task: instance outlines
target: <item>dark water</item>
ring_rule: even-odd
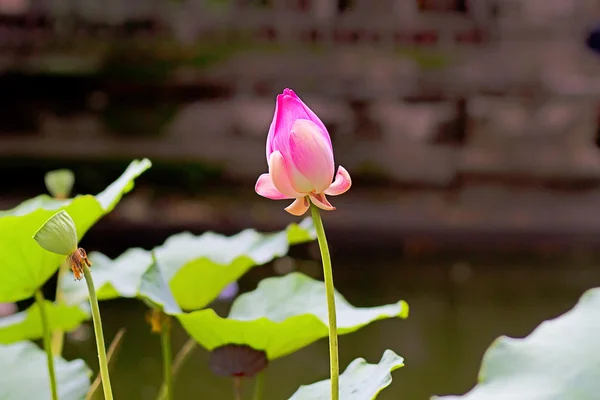
[[[600,259],[597,255],[582,253],[568,256],[478,255],[459,257],[455,255],[417,258],[396,257],[393,252],[373,257],[369,255],[345,255],[342,247],[333,250],[337,289],[355,306],[370,306],[391,303],[403,298],[411,305],[409,319],[380,321],[357,332],[340,338],[340,353],[342,370],[355,357],[364,357],[371,362],[377,362],[386,348],[390,348],[405,358],[406,366],[393,374],[393,384],[380,395],[380,399],[427,399],[433,394],[465,393],[475,382],[481,358],[486,348],[498,335],[525,336],[543,320],[557,316],[571,308],[586,289],[600,285]],[[144,320],[145,306],[135,301],[115,301],[102,304],[106,340],[111,339],[120,327],[128,329],[113,378],[113,386],[117,399],[154,399],[161,381],[160,337],[152,335]],[[266,373],[266,399],[286,399],[301,385],[328,378],[328,350],[326,340],[322,340],[294,354],[272,362]],[[188,361],[175,383],[176,399],[233,399],[231,381],[211,375],[208,366],[208,352],[199,348]],[[92,367],[96,367],[95,346],[93,340],[78,342],[70,340],[66,349],[66,357],[82,355]],[[255,268],[239,282],[243,291],[252,290],[263,277],[274,274],[273,264]],[[318,277],[319,265],[312,261],[302,261],[297,269]],[[178,326],[174,332],[174,352],[187,340],[184,330]],[[227,305],[218,305],[218,312],[226,313]],[[252,384],[248,382],[245,387],[250,397]]]

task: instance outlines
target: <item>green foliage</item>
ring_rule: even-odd
[[[249,229],[229,237],[210,232],[197,236],[187,232],[174,235],[167,239],[165,243],[150,251],[137,248],[130,249],[113,260],[99,253],[91,253],[89,257],[93,263],[93,277],[99,300],[105,300],[119,297],[139,297],[161,307],[168,303],[167,313],[178,313],[181,309],[200,309],[212,302],[226,286],[237,280],[252,267],[266,263],[287,253],[291,245],[315,239],[314,228],[310,219],[306,219],[299,224],[290,224],[286,229],[279,232],[266,234]],[[64,280],[62,289],[69,304],[78,304],[88,297],[86,289],[72,280]],[[152,253],[155,257],[155,266],[150,270],[154,263]],[[168,286],[158,281],[166,282]]]
[[[142,277],[152,263],[152,258],[151,253],[139,248],[133,248],[128,250],[114,260],[98,252],[93,252],[87,255],[93,266],[92,276],[98,300],[103,300],[114,299],[120,297],[133,298],[138,295],[141,284]],[[78,304],[90,298],[86,287],[72,280],[64,279],[60,288],[63,293],[64,301],[69,304]]]
[[[211,309],[204,309],[230,284],[236,281],[250,269],[287,254],[291,245],[317,239],[312,220],[308,218],[297,224],[291,224],[282,231],[267,234],[248,229],[229,237],[210,232],[198,236],[185,232],[174,235],[163,244],[149,251],[132,247],[114,260],[94,251],[88,256],[93,264],[90,277],[86,268],[86,282],[90,287],[70,279],[60,279],[57,294],[58,303],[42,302],[48,318],[48,330],[60,334],[71,331],[90,316],[89,305],[81,306],[89,299],[88,290],[96,289],[98,299],[135,298],[178,319],[193,339],[208,350],[231,344],[246,345],[265,352],[270,361],[289,354],[329,335],[325,284],[298,272],[263,280],[254,291],[241,295],[233,304],[228,317],[220,317]],[[102,217],[113,209],[124,194],[131,190],[134,180],[152,165],[149,160],[133,161],[122,176],[96,196],[81,195],[71,199],[62,199],[72,188],[74,174],[64,170],[47,174],[45,179],[49,190],[58,198],[42,195],[27,201],[10,210],[0,212],[0,302],[15,302],[31,297],[56,271],[67,255],[75,251],[83,235]],[[48,360],[38,347],[29,341],[44,337],[39,300],[25,311],[0,319],[0,399],[38,399],[50,394],[47,369],[51,364],[50,347],[59,355],[61,347],[47,344]],[[388,349],[378,365],[367,364],[363,358],[350,363],[341,380],[341,396],[350,400],[372,399],[391,382],[391,371],[403,365],[403,359]],[[339,334],[351,333],[372,322],[388,318],[407,318],[409,306],[403,301],[378,307],[355,308],[336,292]],[[56,356],[55,363],[60,400],[82,400],[90,388],[90,372],[81,360],[66,361]],[[327,399],[329,383],[325,381],[300,388],[292,399]],[[94,308],[94,322],[99,321],[98,309]],[[170,323],[170,319],[166,318],[155,323]],[[100,325],[95,325],[96,332],[101,332]],[[155,313],[160,320],[165,314]],[[105,368],[101,376],[109,376]],[[171,354],[167,344],[165,354]]]
[[[503,337],[496,340],[485,354],[479,376],[479,383],[469,392],[462,396],[433,397],[439,400],[494,400],[517,399],[538,400],[597,399],[600,392],[600,317],[600,287],[585,293],[573,309],[557,318],[543,322],[528,336],[522,339]]]
[[[39,246],[32,238],[38,229],[59,210],[66,210],[74,221],[80,239],[90,227],[106,214],[112,210],[124,194],[131,190],[134,179],[151,166],[150,160],[133,161],[123,175],[98,195],[81,195],[69,200],[56,200],[46,195],[42,195],[24,202],[9,211],[0,211],[0,252],[3,256],[0,260],[0,302],[12,302],[22,300],[32,296],[35,290],[44,284],[56,271],[65,256],[48,252]]]
[[[150,308],[158,308],[169,314],[174,314],[182,312],[173,295],[167,281],[161,271],[157,263],[154,261],[142,276],[138,295]]]
[[[0,318],[0,344],[8,344],[24,340],[34,340],[42,337],[42,324],[40,314],[39,304],[35,303],[26,310],[6,317]],[[72,331],[84,321],[89,319],[89,311],[87,307],[77,306],[69,306],[62,304],[55,304],[49,301],[45,301],[45,308],[49,319],[50,330]]]
[[[0,345],[0,399],[21,400],[41,400],[50,398],[50,388],[45,353],[33,343],[25,341],[10,345]],[[90,371],[82,360],[67,361],[59,357],[54,359],[57,378],[58,392],[60,400],[83,400],[90,386]]]
[[[378,364],[368,364],[365,359],[359,358],[350,363],[344,373],[340,375],[340,398],[346,400],[370,400],[375,399],[382,390],[390,385],[392,381],[391,372],[404,366],[403,358],[399,356],[391,350],[386,350]],[[328,400],[330,397],[330,381],[326,380],[309,385],[300,387],[289,400]]]
[[[209,232],[197,237],[187,233],[176,235],[167,240],[164,245],[156,249],[156,259],[172,289],[174,296],[181,308],[191,310],[203,308],[216,298],[227,285],[237,280],[252,267],[263,264],[287,254],[290,245],[315,239],[311,219],[305,219],[300,225],[292,224],[285,230],[274,234],[262,234],[250,229],[241,232],[229,238]]]
[[[236,299],[227,318],[220,317],[211,309],[176,315],[184,328],[199,344],[209,350],[228,344],[245,344],[257,350],[264,350],[270,360],[295,352],[319,339],[328,336],[325,284],[300,273],[292,273],[282,277],[269,278],[260,282],[256,290],[243,294]],[[393,304],[370,308],[357,308],[348,303],[340,294],[336,293],[336,305],[338,320],[338,334],[351,333],[376,320],[395,317],[406,318],[408,314],[408,305],[403,301]]]

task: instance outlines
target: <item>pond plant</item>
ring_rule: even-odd
[[[267,137],[266,152],[269,172],[260,176],[256,184],[256,193],[274,200],[295,199],[292,204],[284,209],[293,215],[301,216],[310,208],[318,239],[322,260],[326,291],[330,350],[331,400],[339,400],[339,373],[336,310],[332,268],[326,237],[319,209],[331,211],[336,209],[327,200],[326,195],[339,195],[345,193],[351,187],[351,179],[348,172],[340,165],[334,181],[335,166],[332,143],[326,127],[314,112],[290,89],[285,89],[283,93],[277,96],[275,112]]]
[[[0,399],[14,400],[49,399],[71,400],[120,398],[113,393],[109,376],[125,332],[119,331],[107,350],[103,334],[99,302],[117,298],[137,299],[147,306],[148,329],[160,336],[164,379],[157,393],[157,400],[173,400],[174,381],[191,353],[200,347],[210,352],[209,365],[214,374],[231,378],[234,399],[242,400],[242,382],[254,378],[254,400],[272,398],[264,392],[263,371],[274,360],[289,355],[326,336],[329,340],[330,379],[300,386],[289,400],[372,400],[391,383],[391,372],[405,365],[403,359],[391,350],[386,350],[377,365],[358,357],[339,374],[337,335],[348,334],[380,319],[408,317],[408,306],[404,301],[370,308],[352,306],[334,287],[332,265],[320,211],[336,210],[326,197],[341,195],[351,187],[350,174],[341,166],[335,171],[332,142],[323,123],[293,91],[288,89],[278,96],[266,146],[268,172],[258,178],[255,189],[260,196],[276,200],[293,200],[284,210],[295,216],[303,216],[310,208],[311,216],[275,232],[261,233],[250,228],[228,237],[210,231],[199,235],[181,231],[153,249],[132,248],[113,259],[101,253],[78,247],[83,235],[115,207],[123,196],[133,188],[135,179],[151,167],[149,159],[134,160],[117,180],[99,194],[70,197],[75,177],[70,171],[61,170],[46,174],[46,185],[52,196],[42,194],[0,214],[0,303],[5,311],[0,320]],[[444,397],[438,399],[595,399],[600,390],[600,349],[597,338],[600,331],[600,288],[585,294],[573,311],[543,324],[525,339],[500,338],[485,355],[477,387],[465,395]],[[298,271],[263,279],[255,289],[236,297],[238,280],[248,271],[287,254],[292,245],[318,240],[325,281],[321,282]],[[63,337],[91,318],[94,327],[99,373],[93,380],[90,368],[81,359],[63,359]],[[170,332],[177,323],[190,335],[188,341],[173,355]],[[58,272],[55,301],[43,298],[42,286]],[[216,300],[235,297],[227,316],[219,315],[212,306]],[[14,303],[33,298],[35,303],[23,311],[14,312]],[[43,350],[32,342],[41,339]]]
[[[198,346],[210,352],[210,367],[215,374],[232,378],[235,399],[242,399],[241,384],[248,379],[255,379],[253,399],[271,398],[264,391],[262,371],[274,360],[295,352],[322,338],[329,337],[331,374],[327,381],[299,387],[292,399],[372,399],[391,382],[391,371],[403,366],[403,359],[388,349],[379,364],[369,364],[363,359],[356,359],[339,375],[337,336],[350,333],[379,319],[408,317],[408,305],[403,301],[377,307],[355,307],[334,289],[332,267],[320,210],[336,210],[326,198],[347,192],[351,185],[350,174],[341,165],[335,173],[332,143],[324,124],[292,90],[286,89],[277,99],[274,117],[267,138],[268,173],[259,176],[255,190],[259,195],[272,199],[292,199],[285,211],[300,217],[310,209],[312,218],[305,218],[277,232],[261,233],[249,228],[231,237],[209,232],[198,235],[183,231],[168,238],[163,244],[151,249],[132,248],[112,259],[96,251],[88,252],[78,244],[86,232],[102,217],[112,211],[122,197],[133,188],[134,180],[152,166],[149,160],[134,160],[118,179],[99,194],[70,197],[75,178],[71,171],[59,170],[48,173],[44,181],[52,196],[40,195],[0,214],[0,248],[4,257],[0,261],[0,303],[11,304],[34,297],[35,302],[25,310],[0,318],[0,399],[118,399],[111,389],[110,374],[124,332],[119,332],[107,350],[103,333],[99,302],[117,298],[135,298],[146,304],[149,329],[160,336],[163,362],[163,383],[157,395],[158,399],[172,400],[175,378],[189,356]],[[264,279],[255,290],[236,296],[237,282],[248,270],[286,255],[291,245],[318,240],[323,268],[323,283],[298,271]],[[62,357],[64,335],[92,318],[98,355],[98,376],[92,381],[91,371],[82,360],[67,360]],[[177,323],[189,334],[189,339],[174,356],[171,346],[171,329]],[[44,299],[41,287],[58,272],[55,301]],[[217,299],[235,297],[227,316],[219,315],[211,306]],[[32,342],[41,339],[43,350]]]

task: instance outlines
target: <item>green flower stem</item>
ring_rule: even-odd
[[[42,324],[44,348],[47,356],[47,365],[49,374],[52,399],[54,400],[58,400],[58,393],[56,381],[56,377],[53,357],[51,349],[51,341],[48,317],[46,311],[46,305],[44,301],[44,297],[40,288],[35,293],[35,300],[37,303],[40,310],[40,315]]]
[[[163,369],[163,386],[165,395],[163,398],[167,400],[173,400],[173,387],[172,360],[171,337],[171,322],[169,317],[166,315],[161,327],[161,343],[162,347]]]
[[[102,325],[96,292],[90,271],[88,266],[84,264],[83,267],[83,271],[89,293],[90,305],[91,305],[94,329],[97,347],[97,351],[99,360],[99,365],[105,400],[113,400],[112,390],[110,380],[104,339],[103,334]]]
[[[58,274],[56,291],[55,300],[57,304],[63,303],[64,294],[62,290],[62,282],[66,274],[69,270],[69,266],[67,262],[63,262],[60,267]],[[52,332],[51,346],[52,352],[56,357],[62,354],[64,339],[64,332],[61,330],[56,330]]]
[[[329,340],[330,366],[331,396],[331,400],[339,400],[339,371],[337,326],[335,302],[334,291],[333,276],[330,255],[324,229],[319,210],[315,205],[311,203],[311,213],[316,231],[322,260],[326,293],[328,312]]]
[[[263,395],[264,381],[264,371],[262,371],[255,377],[253,400],[262,400]]]

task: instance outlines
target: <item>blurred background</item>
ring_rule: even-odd
[[[178,231],[234,233],[248,227],[264,230],[281,229],[294,218],[283,211],[286,203],[267,200],[253,193],[257,176],[267,170],[264,147],[277,93],[292,87],[326,124],[334,142],[336,161],[349,169],[355,185],[346,195],[332,199],[338,210],[323,216],[331,245],[337,288],[356,306],[369,306],[407,300],[412,310],[408,320],[379,322],[340,340],[342,368],[359,355],[375,363],[388,347],[405,357],[407,366],[394,374],[394,383],[379,398],[421,400],[435,394],[463,393],[474,385],[483,352],[498,335],[524,336],[542,321],[570,309],[585,290],[600,284],[600,57],[587,37],[600,21],[600,0],[0,0],[0,208],[5,209],[44,191],[44,173],[55,168],[71,168],[76,174],[75,193],[97,193],[117,177],[133,158],[149,157],[155,166],[138,180],[135,189],[85,237],[83,247],[115,256],[132,246],[151,248]],[[123,326],[128,329],[113,382],[118,399],[154,399],[161,379],[159,341],[144,321],[144,306],[130,300],[103,303],[107,341]],[[265,376],[269,399],[287,399],[298,387],[328,377],[327,342],[322,341],[274,363]],[[218,399],[231,397],[230,381],[210,375],[207,352],[198,349],[176,382],[176,397],[184,399]],[[238,283],[241,291],[253,290],[260,279],[295,269],[320,278],[317,243],[293,249],[292,256],[253,270]],[[95,367],[95,345],[88,329],[74,332],[67,342],[66,357],[82,355]],[[180,328],[175,333],[175,351],[186,339]],[[231,300],[222,300],[215,307],[224,314]]]

